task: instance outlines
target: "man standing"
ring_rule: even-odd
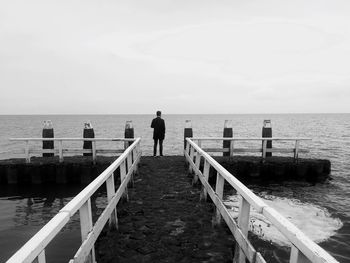
[[[152,128],[154,129],[153,133],[154,147],[153,156],[156,156],[157,150],[157,146],[159,140],[159,148],[160,156],[163,156],[163,142],[165,135],[165,123],[163,119],[161,117],[161,111],[157,111],[156,113],[157,117],[152,120],[151,127]]]

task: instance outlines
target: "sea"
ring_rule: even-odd
[[[301,143],[301,148],[309,149],[309,153],[301,154],[300,158],[312,158],[329,159],[332,165],[331,178],[325,182],[313,184],[302,182],[286,182],[282,184],[258,185],[247,185],[257,195],[296,225],[306,234],[340,262],[350,262],[350,114],[231,114],[213,115],[209,114],[195,115],[171,115],[163,114],[166,125],[166,134],[164,144],[164,155],[183,155],[183,133],[186,120],[190,120],[193,130],[194,137],[222,137],[225,120],[231,121],[235,137],[261,137],[263,120],[271,120],[273,137],[307,137],[313,140]],[[150,125],[153,115],[0,115],[0,159],[17,158],[24,157],[19,151],[24,149],[24,142],[9,141],[10,138],[41,137],[44,120],[52,120],[55,137],[82,137],[84,122],[91,122],[96,137],[123,138],[126,121],[132,121],[135,137],[142,137],[142,155],[151,155],[153,142]],[[0,262],[4,262],[26,242],[81,190],[83,186],[22,186],[0,186]],[[252,210],[251,215],[250,234],[254,240],[259,239],[270,252],[263,251],[268,257],[268,262],[288,262],[288,241],[261,216]],[[73,219],[48,246],[46,253],[49,262],[68,262],[80,244],[79,218],[77,214]],[[99,193],[92,199],[94,218],[100,214],[104,206],[104,193]],[[237,209],[238,196],[228,195],[225,202],[235,215]],[[121,148],[122,144],[115,142],[97,144],[97,148]],[[81,147],[81,141],[64,145],[68,147]],[[285,141],[273,147],[292,145]],[[212,144],[222,145],[222,141],[208,143]],[[40,147],[40,144],[32,144],[31,147]]]

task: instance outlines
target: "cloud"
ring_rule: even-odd
[[[124,3],[109,1],[101,3],[97,1],[50,1],[36,0],[29,2],[18,0],[0,2],[0,86],[7,91],[0,99],[0,113],[40,113],[44,110],[49,113],[85,113],[85,104],[96,105],[88,113],[128,113],[128,111],[147,112],[152,104],[160,104],[168,112],[252,112],[264,110],[271,112],[280,112],[282,99],[284,108],[292,111],[296,100],[300,101],[298,111],[309,111],[314,103],[313,111],[336,110],[350,111],[349,104],[350,95],[348,91],[350,60],[350,20],[346,13],[350,8],[348,3],[343,1],[306,2],[297,0],[292,2],[271,0],[263,3],[256,1],[235,2],[225,1],[218,3],[211,0],[186,2],[172,1],[151,1],[146,5],[140,2]],[[138,106],[133,110],[126,106],[136,101]],[[22,102],[21,107],[14,107],[12,100]],[[317,100],[330,103],[317,104]],[[28,96],[33,99],[25,100]]]

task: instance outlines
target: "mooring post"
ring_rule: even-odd
[[[187,120],[185,121],[184,136],[184,149],[186,149],[186,138],[191,138],[193,137],[193,133],[191,120]]]
[[[264,120],[263,124],[262,133],[262,137],[265,138],[270,138],[272,137],[272,133],[271,120]],[[264,140],[262,144],[263,146],[263,158],[267,157],[271,157],[272,156],[272,152],[268,152],[265,150],[270,149],[272,149],[272,140]]]
[[[225,120],[224,125],[223,136],[224,138],[228,137],[232,138],[233,137],[233,133],[232,122],[231,120]],[[223,148],[225,149],[229,149],[229,151],[227,152],[223,152],[223,156],[229,156],[231,155],[230,150],[231,152],[231,141],[227,140],[224,140],[223,143]]]
[[[86,122],[85,124],[84,122],[83,137],[84,138],[95,138],[95,135],[94,130],[92,126],[91,122]],[[87,149],[92,151],[92,141],[84,141],[83,144],[83,149],[85,150]],[[92,152],[90,153],[83,153],[83,156],[92,156]]]
[[[132,121],[126,121],[125,127],[124,138],[134,138],[134,130]],[[129,147],[132,143],[131,141],[124,143],[124,147],[125,149]]]
[[[50,119],[46,121],[44,121],[44,124],[42,132],[42,138],[54,138],[54,132],[53,125]],[[42,149],[54,149],[54,141],[43,141],[42,145]],[[54,153],[43,153],[42,156],[45,157],[49,157],[54,156]]]

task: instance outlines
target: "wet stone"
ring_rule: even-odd
[[[135,186],[128,189],[130,202],[120,202],[117,207],[119,223],[119,229],[115,231],[109,231],[103,238],[99,238],[95,246],[98,252],[97,257],[97,262],[177,262],[232,262],[234,243],[231,233],[227,233],[225,226],[217,226],[213,229],[211,221],[215,211],[209,202],[200,202],[200,188],[192,187],[191,182],[192,178],[187,177],[187,170],[184,164],[184,157],[177,156],[160,158],[142,157],[139,172],[135,177]]]

